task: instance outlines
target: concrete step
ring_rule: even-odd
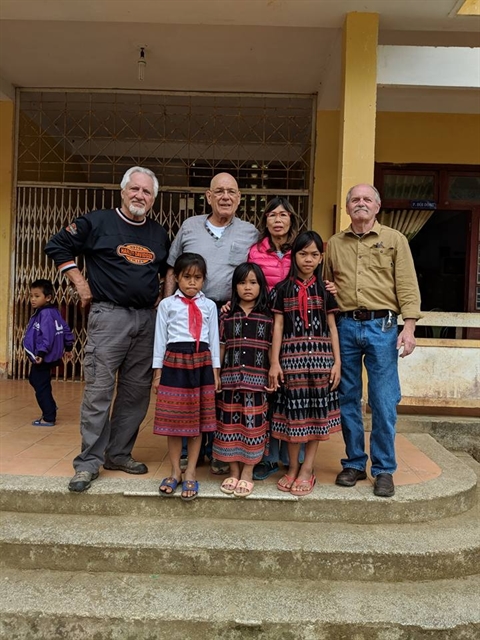
[[[70,571],[121,572],[220,576],[265,577],[295,579],[342,580],[347,574],[351,580],[378,582],[441,579],[467,576],[477,572],[480,565],[480,546],[479,507],[475,506],[465,513],[435,522],[399,524],[376,524],[326,523],[278,521],[223,520],[216,518],[173,518],[56,514],[4,513],[0,527],[1,566],[8,568],[35,569],[62,569]]]
[[[478,577],[432,582],[410,582],[400,585],[380,583],[278,580],[236,577],[224,577],[213,580],[209,577],[131,574],[87,573],[6,570],[2,572],[0,583],[0,638],[8,640],[181,640],[477,640],[480,633],[480,611],[478,605],[480,582]]]
[[[222,494],[219,489],[221,479],[213,477],[201,483],[199,498],[191,503],[184,503],[178,495],[170,499],[161,498],[158,493],[159,480],[127,477],[123,479],[100,477],[86,493],[74,494],[67,490],[68,479],[48,477],[0,476],[0,509],[6,511],[19,511],[35,513],[99,515],[120,515],[144,517],[157,517],[167,521],[173,518],[210,518],[213,514],[218,520],[289,521],[303,522],[384,523],[426,522],[456,515],[471,509],[476,503],[476,474],[464,461],[452,454],[427,434],[411,434],[407,437],[440,467],[441,473],[437,478],[419,484],[398,486],[394,497],[390,499],[377,498],[373,495],[371,483],[359,483],[355,488],[344,488],[329,484],[318,484],[310,496],[299,498],[278,491],[273,481],[257,482],[254,493],[249,498],[241,500]]]
[[[272,485],[257,483],[255,495],[243,501],[219,493],[219,478],[202,483],[200,498],[192,503],[158,497],[158,481],[141,479],[98,479],[87,494],[69,494],[64,478],[3,478],[0,499],[3,510],[0,531],[0,639],[11,640],[380,640],[476,640],[480,635],[480,576],[474,574],[480,565],[479,494],[476,484],[479,465],[465,455],[453,456],[427,435],[409,435],[443,469],[440,476],[428,482],[399,488],[393,499],[374,498],[370,485],[348,489],[327,485],[317,486],[311,496],[301,499],[279,493]]]
[[[409,433],[427,433],[431,435],[441,444],[451,450],[461,450],[468,453],[473,456],[476,460],[480,460],[480,419],[478,418],[463,416],[438,416],[422,415],[400,414],[397,423],[397,432],[405,435]]]

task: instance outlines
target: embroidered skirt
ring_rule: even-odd
[[[211,432],[216,430],[215,402],[215,389],[210,350],[206,343],[200,343],[198,352],[194,351],[196,346],[194,342],[182,342],[167,345],[157,396],[154,423],[154,433],[160,435],[186,437],[195,437],[204,432]]]
[[[313,440],[327,440],[330,433],[341,430],[340,411],[337,391],[331,391],[329,381],[330,376],[322,373],[311,372],[288,373],[284,371],[285,383],[277,392],[271,423],[271,435],[278,439],[298,443],[307,442]]]
[[[268,409],[265,392],[240,389],[235,390],[224,390],[218,399],[217,408],[218,425],[213,444],[213,457],[225,462],[238,462],[253,465],[261,461],[265,450],[268,424],[267,413]]]

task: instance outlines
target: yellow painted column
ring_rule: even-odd
[[[350,222],[345,209],[345,197],[350,187],[360,183],[373,184],[374,168],[377,73],[377,50],[379,15],[370,13],[348,13],[344,22],[343,38],[342,97],[340,119],[340,131],[337,197],[336,231],[346,228]]]
[[[5,377],[8,372],[9,356],[9,329],[12,318],[12,308],[10,291],[11,277],[11,264],[13,252],[12,244],[13,212],[12,199],[13,191],[13,150],[14,128],[14,104],[10,101],[0,101],[0,275],[0,377]]]
[[[318,111],[316,125],[316,156],[315,154],[312,218],[311,228],[318,232],[324,241],[328,240],[334,232],[333,217],[333,208],[337,195],[337,177],[339,125],[339,111]]]

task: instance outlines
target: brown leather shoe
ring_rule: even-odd
[[[375,476],[374,487],[374,495],[381,497],[390,497],[394,495],[395,489],[392,475],[387,473],[382,473]]]
[[[367,478],[366,472],[358,470],[354,468],[349,468],[347,467],[341,472],[337,475],[335,483],[338,485],[348,487],[354,487],[358,480],[363,480]]]

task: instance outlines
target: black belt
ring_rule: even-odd
[[[356,309],[356,310],[344,312],[341,313],[342,316],[352,318],[357,321],[366,321],[378,318],[382,318],[387,316],[390,314],[396,317],[395,313],[388,310],[378,310],[372,311],[365,309]]]

